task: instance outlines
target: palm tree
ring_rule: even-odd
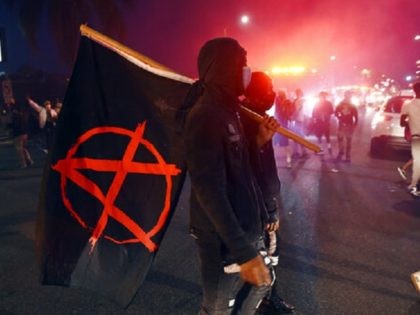
[[[80,38],[79,27],[82,24],[87,23],[91,25],[98,25],[97,29],[106,34],[119,40],[123,40],[125,33],[125,26],[123,18],[123,8],[134,4],[136,0],[38,0],[4,0],[10,10],[16,11],[17,9],[20,27],[31,49],[36,50],[39,48],[39,44],[38,37],[40,28],[44,18],[46,18],[48,28],[51,33],[61,59],[68,65],[72,64],[76,52],[79,36]]]

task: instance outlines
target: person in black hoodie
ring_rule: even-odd
[[[263,240],[264,226],[263,216],[266,212],[262,195],[252,171],[249,159],[249,150],[255,151],[273,137],[277,122],[273,119],[266,116],[260,125],[259,132],[249,144],[246,140],[239,117],[239,104],[238,97],[244,93],[244,79],[250,79],[250,71],[246,71],[246,51],[233,38],[217,38],[207,42],[200,50],[198,58],[199,79],[192,87],[185,101],[185,108],[191,107],[185,121],[184,134],[187,167],[191,183],[190,216],[190,231],[198,246],[203,292],[203,300],[199,314],[230,314],[234,311],[244,314],[255,314],[258,305],[269,290],[272,279],[260,250],[266,250]],[[237,294],[246,283],[253,285],[249,293],[240,305],[236,304]]]
[[[16,104],[13,98],[12,117],[12,127],[13,139],[17,155],[19,159],[20,167],[22,169],[26,168],[34,163],[28,149],[28,143],[29,121],[29,114],[27,110],[20,103]]]
[[[351,157],[352,139],[355,128],[358,122],[358,113],[357,109],[355,105],[351,103],[351,98],[352,94],[351,91],[346,91],[344,94],[344,99],[339,103],[335,109],[334,113],[338,120],[338,125],[337,136],[339,147],[339,152],[336,160],[341,161],[345,152],[345,162],[351,162]],[[346,143],[344,146],[344,141]]]
[[[268,256],[271,260],[272,272],[275,272],[274,267],[278,265],[279,250],[278,245],[280,238],[280,217],[283,207],[281,193],[281,184],[278,177],[276,161],[272,141],[268,141],[260,148],[258,153],[250,156],[252,167],[256,178],[263,195],[267,213],[265,224],[265,239]],[[273,105],[276,95],[273,89],[272,79],[268,75],[263,72],[253,72],[250,83],[246,89],[244,94],[246,98],[243,103],[249,109],[263,116]],[[273,283],[270,293],[263,300],[258,309],[258,314],[279,314],[292,312],[296,307],[286,302],[278,295],[275,283]],[[241,119],[247,139],[251,139],[255,137],[258,132],[259,127],[258,122],[242,114]]]

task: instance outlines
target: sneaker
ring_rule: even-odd
[[[416,189],[418,188],[415,185],[414,187],[408,186],[408,190],[410,194],[416,197],[420,197],[420,191]]]
[[[399,174],[402,178],[402,179],[407,180],[407,174],[405,170],[403,168],[397,167],[397,170]]]
[[[346,157],[344,161],[347,163],[350,163],[351,161],[350,157]]]
[[[416,190],[413,191],[413,189],[410,193],[415,197],[420,197],[420,191]]]
[[[419,294],[420,294],[420,271],[419,271],[417,272],[416,272],[412,274],[411,275],[411,279],[412,283]]]

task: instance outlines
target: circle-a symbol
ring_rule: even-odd
[[[152,143],[142,137],[147,123],[143,122],[133,131],[118,127],[97,127],[89,130],[83,134],[69,150],[64,158],[51,167],[61,175],[61,194],[64,205],[81,226],[87,229],[92,229],[92,234],[89,240],[92,251],[98,239],[102,236],[118,244],[135,243],[142,243],[151,253],[157,249],[157,245],[152,241],[152,237],[162,229],[168,217],[171,206],[172,177],[177,175],[182,171],[173,164],[167,164]],[[129,173],[148,174],[165,176],[166,190],[162,210],[154,226],[149,231],[145,231],[142,227],[114,204],[126,177]],[[74,157],[80,146],[92,137],[108,133],[129,137],[129,142],[121,160],[94,159],[85,157],[80,158]],[[104,207],[95,227],[89,226],[74,208],[72,203],[66,194],[66,187],[68,179],[97,199]],[[91,180],[81,173],[82,169],[87,169],[102,172],[114,172],[115,176],[106,194]],[[110,216],[133,234],[133,238],[118,241],[115,237],[103,234]],[[133,161],[135,153],[140,145],[144,146],[154,157],[157,163],[144,163]]]

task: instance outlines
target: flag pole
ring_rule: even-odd
[[[287,129],[280,126],[276,130],[276,132],[281,134],[287,137],[313,151],[317,153],[321,151],[321,148],[317,145],[305,139],[299,135],[295,133],[294,133]],[[260,123],[263,119],[263,117],[257,113],[242,105],[240,106],[241,110],[244,114]]]
[[[188,77],[178,73],[162,64],[161,64],[150,58],[130,48],[107,36],[91,28],[84,24],[83,23],[80,27],[81,35],[86,37],[115,52],[119,54],[126,59],[140,67],[146,70],[154,73],[160,76],[166,77],[174,80],[191,84],[195,81]]]
[[[80,25],[80,31],[82,36],[85,36],[109,48],[116,49],[124,53],[153,67],[171,72],[175,72],[173,70],[138,52],[130,48],[107,36],[91,28],[85,24]]]

